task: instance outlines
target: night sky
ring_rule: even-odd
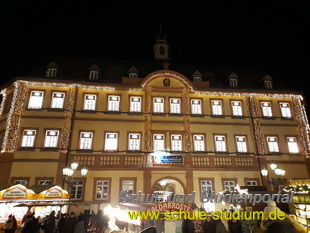
[[[304,91],[305,95],[310,97],[310,90],[308,91],[307,82],[310,76],[309,64],[310,46],[310,2],[295,0],[280,1],[268,0],[184,1],[146,1],[94,0],[53,1],[49,0],[10,0],[2,3],[0,10],[0,36],[1,40],[0,61],[0,77],[2,82],[12,77],[25,74],[36,67],[52,60],[57,56],[69,56],[93,58],[129,60],[153,60],[153,47],[161,21],[170,47],[171,62],[187,64],[252,68],[259,69],[268,74],[273,78],[283,82],[290,88],[300,91]]]

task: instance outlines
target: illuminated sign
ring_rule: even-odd
[[[166,155],[162,156],[154,156],[154,162],[157,164],[183,164],[183,157],[181,156],[171,156]]]

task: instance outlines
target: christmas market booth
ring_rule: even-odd
[[[56,214],[60,209],[63,213],[69,204],[69,193],[65,190],[58,186],[46,187],[34,187],[34,189],[29,189],[24,186],[20,184],[17,184],[4,189],[0,191],[0,227],[7,220],[9,215],[12,214],[14,215],[19,225],[20,225],[23,217],[28,211],[35,212],[35,216],[42,218],[49,214],[51,211],[55,210]],[[41,190],[45,188],[42,192]]]

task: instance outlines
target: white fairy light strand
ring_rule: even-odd
[[[7,97],[7,90],[6,88],[2,90],[1,90],[0,94],[2,95],[2,101],[0,107],[0,116],[2,116],[5,104]]]

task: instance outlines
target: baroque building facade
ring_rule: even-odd
[[[1,86],[2,97],[0,126],[1,140],[0,171],[0,184],[23,184],[28,186],[56,184],[70,190],[72,201],[90,203],[98,209],[110,204],[118,204],[120,190],[138,193],[150,194],[157,191],[163,199],[167,193],[188,194],[195,191],[197,205],[201,194],[205,191],[221,192],[226,190],[231,191],[237,186],[264,186],[271,190],[275,189],[267,181],[277,177],[268,166],[273,162],[286,171],[285,179],[309,179],[309,127],[302,93],[285,89],[269,76],[259,71],[174,64],[169,60],[168,51],[169,47],[164,37],[160,35],[154,47],[155,61],[145,62],[115,61],[61,57],[23,77],[19,77]],[[74,176],[71,188],[64,183],[63,169],[73,162],[77,162],[80,169],[84,167],[88,169],[87,177]],[[266,178],[261,175],[263,167],[270,171]]]

